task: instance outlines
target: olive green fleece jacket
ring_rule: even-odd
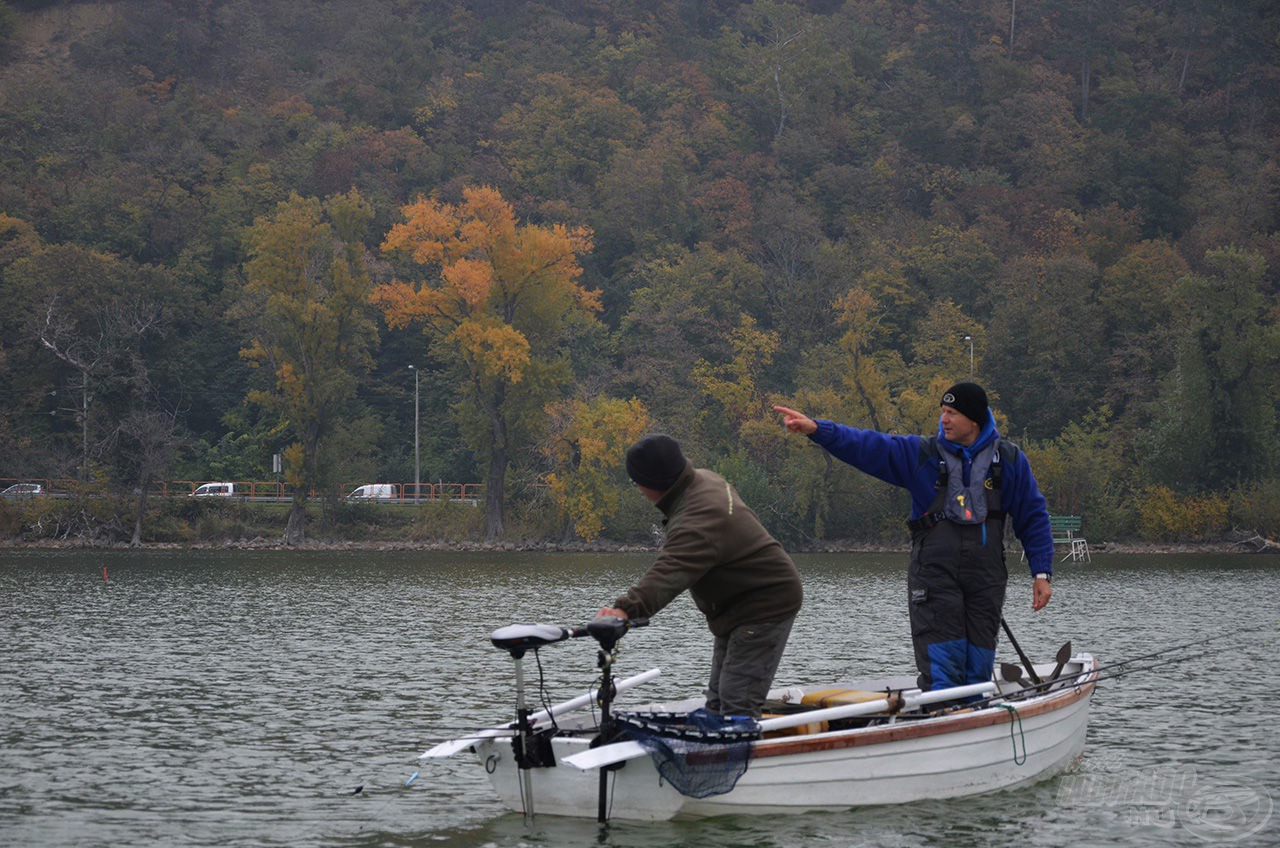
[[[631,617],[648,617],[657,613],[686,589],[706,617],[709,629],[717,636],[727,636],[740,625],[777,621],[795,614],[802,605],[802,590],[799,575],[790,557],[762,525],[754,512],[744,504],[732,486],[716,473],[689,465],[656,505],[665,514],[666,538],[657,560],[635,586],[613,604]]]

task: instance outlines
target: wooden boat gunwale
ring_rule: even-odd
[[[800,754],[901,741],[963,731],[1012,722],[1015,710],[1017,717],[1024,720],[1063,709],[1075,702],[1088,697],[1094,690],[1096,683],[1088,679],[1024,702],[1002,701],[975,711],[959,712],[950,716],[926,717],[903,720],[887,725],[826,731],[803,736],[760,740],[754,744],[753,759]],[[1079,676],[1091,673],[1085,669]]]

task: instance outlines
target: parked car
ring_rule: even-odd
[[[0,497],[8,499],[21,499],[33,497],[44,494],[44,489],[41,484],[33,483],[18,483],[9,486],[0,492]]]
[[[242,483],[237,490],[236,483],[226,482],[215,482],[200,485],[192,492],[191,497],[224,497],[243,496],[248,494],[247,487]]]
[[[349,501],[366,500],[392,500],[398,497],[396,484],[365,484],[358,487],[344,498]]]

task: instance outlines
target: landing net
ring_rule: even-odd
[[[752,742],[762,737],[758,724],[751,718],[722,716],[699,709],[689,713],[619,713],[615,715],[616,726],[624,735],[637,741],[648,751],[660,775],[680,793],[688,797],[703,798],[730,792],[748,767],[753,749]]]

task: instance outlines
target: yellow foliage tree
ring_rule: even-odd
[[[407,258],[426,272],[423,279],[379,285],[371,296],[392,328],[421,325],[435,354],[456,366],[464,389],[454,410],[473,449],[487,455],[486,494],[486,539],[497,539],[505,530],[505,481],[509,463],[532,439],[543,419],[543,411],[570,376],[563,340],[574,327],[593,320],[601,307],[598,292],[581,287],[578,257],[592,248],[591,233],[584,227],[520,225],[512,208],[494,188],[482,187],[464,189],[462,202],[455,205],[424,197],[403,208],[404,221],[392,227],[382,245],[383,252]]]
[[[940,399],[947,388],[957,382],[970,379],[969,342],[963,341],[967,335],[975,345],[974,378],[981,372],[981,357],[985,338],[979,325],[951,300],[943,300],[932,307],[917,328],[911,352],[912,364],[908,381],[899,395],[898,401],[903,431],[930,435],[937,431]],[[994,407],[999,393],[987,385],[988,393]]]
[[[306,504],[310,493],[323,485],[321,455],[326,438],[331,434],[345,404],[354,396],[359,376],[372,365],[369,350],[377,334],[367,303],[373,284],[365,267],[365,250],[362,239],[372,219],[372,209],[355,190],[323,201],[293,195],[271,214],[258,220],[248,232],[248,260],[245,265],[246,297],[239,310],[249,329],[250,343],[240,355],[252,364],[269,368],[274,376],[271,388],[252,391],[248,399],[277,412],[291,423],[296,441],[285,449],[286,477],[294,492],[285,540],[292,544],[306,540]]]
[[[1228,501],[1224,495],[1211,493],[1203,496],[1188,496],[1178,494],[1166,486],[1156,485],[1139,492],[1138,529],[1144,538],[1154,541],[1201,541],[1220,537],[1227,531]]]
[[[749,422],[774,419],[770,407],[758,384],[761,370],[770,364],[779,347],[779,338],[776,332],[760,330],[751,315],[743,314],[731,337],[733,357],[728,363],[717,365],[699,359],[692,371],[692,380],[715,403],[725,416],[724,422],[736,433]]]
[[[644,404],[636,399],[595,398],[591,400],[573,399],[549,406],[552,434],[544,451],[555,467],[546,478],[551,497],[568,518],[579,535],[589,541],[600,536],[606,520],[617,513],[625,480],[623,460],[626,448],[650,429],[650,416]]]
[[[830,419],[856,426],[886,431],[896,428],[901,418],[891,387],[904,378],[905,367],[897,355],[884,349],[883,308],[866,285],[858,284],[832,302],[843,334],[837,343],[814,352],[806,366],[800,389],[790,397],[779,397],[773,402],[799,409],[812,416]],[[777,454],[786,458],[777,471],[807,529],[817,538],[824,534],[833,509],[833,491],[863,485],[858,477],[852,477],[824,451],[814,451],[808,441],[786,437],[774,417],[772,431],[778,444]]]

